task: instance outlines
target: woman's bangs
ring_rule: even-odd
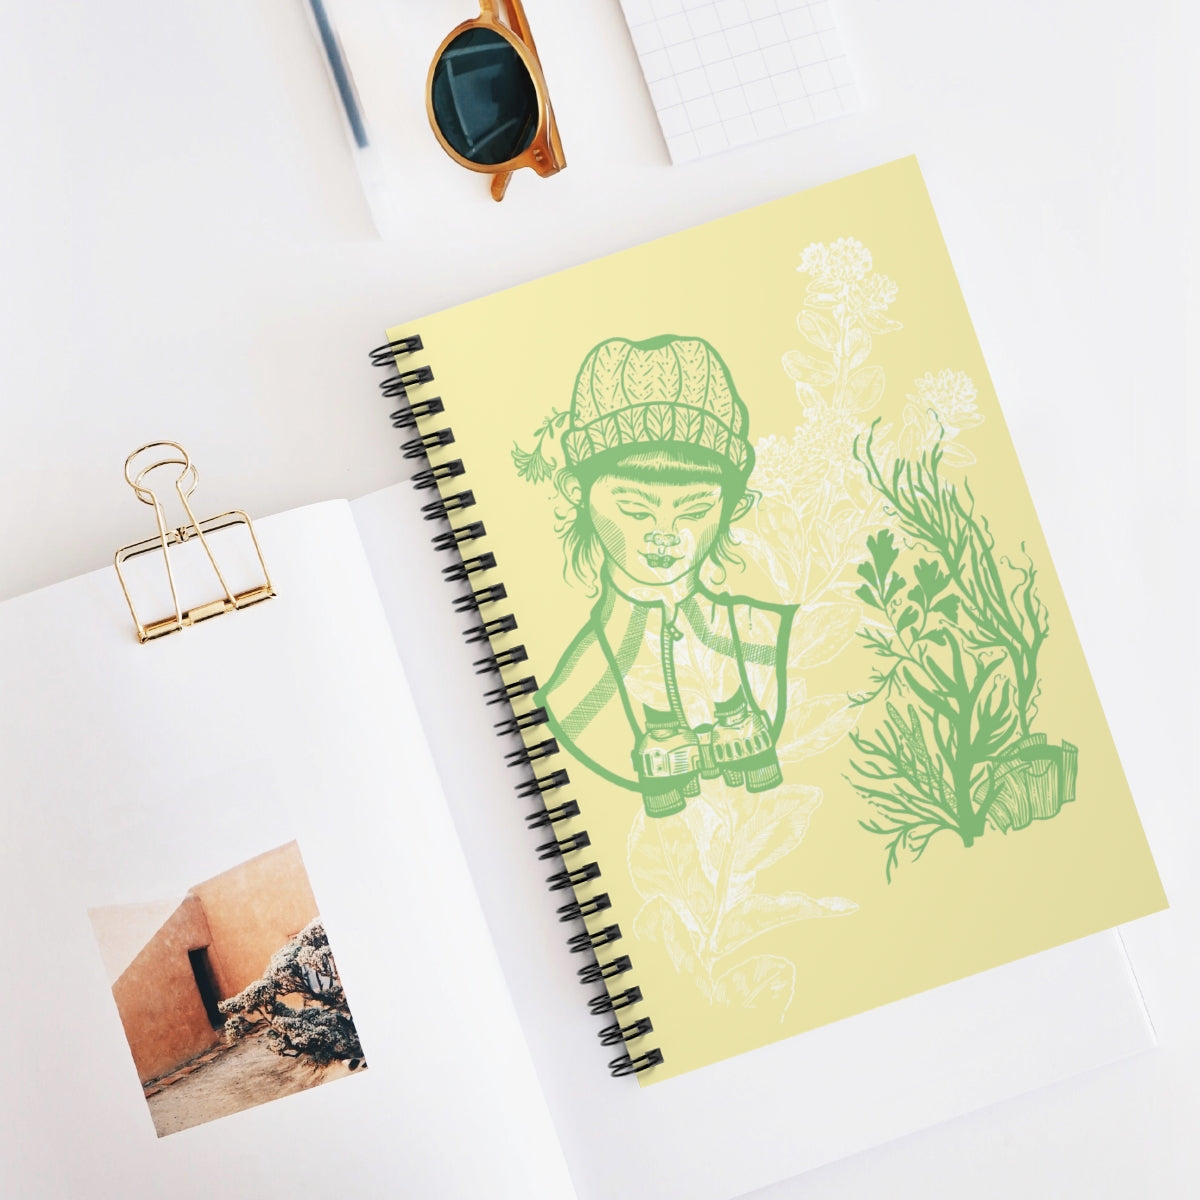
[[[728,460],[714,452],[686,445],[662,445],[647,447],[636,451],[622,453],[601,465],[597,475],[608,475],[634,482],[651,483],[686,483],[698,480],[710,480],[716,483],[729,482],[736,472]]]

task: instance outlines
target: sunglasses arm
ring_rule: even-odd
[[[493,200],[498,202],[503,200],[513,173],[512,171],[502,171],[492,175],[490,187]]]
[[[507,10],[510,27],[519,39],[536,55],[536,47],[520,0],[481,0],[481,6],[484,11],[492,11],[494,15],[498,16],[498,10],[501,3]]]

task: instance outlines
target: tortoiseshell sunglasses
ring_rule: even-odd
[[[439,46],[429,71],[427,83],[427,112],[436,137],[449,156],[466,168],[492,175],[491,194],[496,201],[503,200],[512,172],[527,166],[547,177],[565,168],[566,162],[541,66],[521,0],[480,0],[481,15],[456,27]]]

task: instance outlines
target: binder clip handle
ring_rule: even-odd
[[[113,562],[132,617],[139,642],[144,643],[201,621],[272,598],[275,593],[250,517],[242,510],[233,510],[211,518],[197,519],[189,501],[199,482],[198,471],[186,450],[176,441],[156,441],[137,448],[125,460],[124,479],[141,502],[154,508],[157,535],[118,549]],[[161,551],[173,610],[169,615],[145,622],[139,617],[123,567],[132,558]],[[262,581],[237,593],[231,588],[209,544],[207,535],[238,525],[246,526],[262,573]],[[215,597],[184,609],[180,604],[170,548],[197,537],[221,592]],[[181,468],[174,481],[174,488],[187,519],[175,529],[168,525],[164,508],[155,489],[146,482],[151,473],[171,465]],[[150,462],[135,472],[135,463],[145,455],[152,455]]]

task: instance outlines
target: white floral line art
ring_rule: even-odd
[[[821,797],[820,788],[790,784],[759,795],[719,785],[704,788],[703,796],[673,819],[657,821],[639,813],[629,834],[628,858],[635,885],[645,902],[633,922],[636,936],[663,944],[676,971],[689,978],[712,1004],[764,1009],[782,1019],[793,999],[796,975],[794,962],[776,954],[752,955],[725,966],[739,950],[759,935],[799,920],[847,915],[858,907],[842,897],[813,898],[801,892],[771,894],[755,890],[758,874],[794,851],[803,840]]]

